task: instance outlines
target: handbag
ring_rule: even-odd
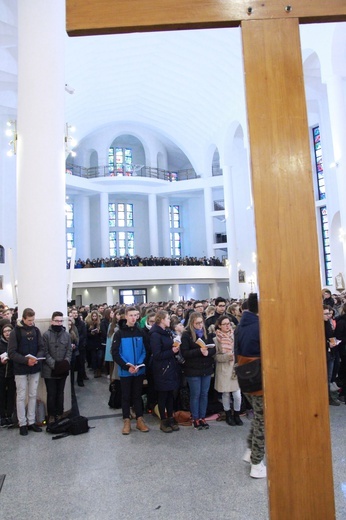
[[[69,362],[67,360],[63,360],[61,361],[57,361],[55,362],[55,366],[51,373],[52,377],[63,377],[68,375],[69,374],[70,366]]]
[[[235,369],[237,376],[240,389],[244,393],[249,393],[256,392],[262,390],[262,381],[261,362],[260,358],[245,364],[241,365],[236,365]]]

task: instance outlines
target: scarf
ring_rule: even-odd
[[[196,335],[197,338],[201,338],[203,337],[203,333],[204,333],[203,329],[194,329],[194,331]]]
[[[233,336],[232,332],[226,333],[222,332],[221,330],[217,329],[216,332],[216,336],[221,345],[221,347],[223,351],[229,351],[232,355],[234,352],[234,345]]]

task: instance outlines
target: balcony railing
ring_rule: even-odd
[[[225,205],[224,200],[215,200],[214,203],[214,211],[220,211],[225,210]]]
[[[225,233],[216,233],[215,236],[215,243],[227,243],[227,234]]]
[[[194,179],[199,177],[196,173],[194,169],[190,169],[178,170],[174,172],[162,169],[138,165],[125,165],[118,167],[102,166],[86,168],[75,164],[66,164],[66,173],[71,175],[89,179],[107,177],[142,177],[151,178],[173,182]]]

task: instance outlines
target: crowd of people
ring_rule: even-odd
[[[148,432],[149,428],[144,419],[144,413],[155,413],[160,419],[160,429],[164,434],[179,431],[178,411],[188,411],[193,428],[200,431],[210,429],[209,416],[216,413],[230,426],[243,426],[242,415],[247,409],[252,411],[253,419],[243,460],[250,463],[250,476],[257,478],[267,477],[264,462],[264,421],[262,388],[252,391],[241,391],[236,367],[261,358],[257,293],[252,293],[245,301],[229,300],[221,297],[211,300],[174,301],[125,306],[103,304],[68,308],[68,331],[64,326],[64,314],[59,311],[53,312],[48,330],[42,334],[35,324],[35,311],[25,308],[20,320],[17,315],[17,309],[10,309],[0,303],[0,411],[2,427],[11,427],[18,424],[20,435],[27,436],[29,431],[40,432],[43,428],[35,420],[37,389],[40,376],[44,379],[47,391],[47,421],[49,425],[64,417],[64,390],[68,373],[74,386],[75,377],[79,387],[84,387],[91,375],[98,379],[105,373],[112,383],[118,382],[118,391],[121,395],[122,435],[131,434],[131,418],[136,418],[136,428],[141,432]],[[323,316],[325,329],[329,400],[330,405],[339,406],[346,398],[346,303],[333,296],[327,288],[322,291]]]
[[[128,254],[123,257],[118,257],[90,259],[83,260],[79,258],[74,264],[74,268],[78,269],[83,268],[93,268],[116,267],[147,266],[198,266],[196,265],[205,266],[223,266],[225,263],[215,256],[209,258],[205,257],[201,258],[184,256],[186,257],[157,257],[152,256],[148,257],[130,256]],[[70,269],[70,262],[68,259],[67,264],[67,268]]]

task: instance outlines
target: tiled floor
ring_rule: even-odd
[[[84,388],[75,387],[80,413],[90,418],[89,425],[95,427],[86,434],[54,441],[49,434],[30,432],[27,437],[20,437],[17,429],[0,431],[1,445],[0,477],[6,475],[0,495],[0,518],[8,520],[80,519],[155,520],[181,520],[202,518],[206,520],[264,520],[268,518],[266,479],[254,480],[249,477],[249,465],[241,461],[249,422],[245,417],[243,427],[230,427],[224,422],[212,422],[209,431],[196,431],[189,427],[181,427],[180,431],[167,434],[160,432],[158,420],[150,416],[145,416],[151,432],[142,433],[134,429],[129,436],[121,436],[122,419],[119,412],[108,408],[108,380],[103,378],[87,381]],[[345,470],[346,448],[345,423],[346,405],[331,408],[335,494],[338,520],[346,519],[346,475]]]

